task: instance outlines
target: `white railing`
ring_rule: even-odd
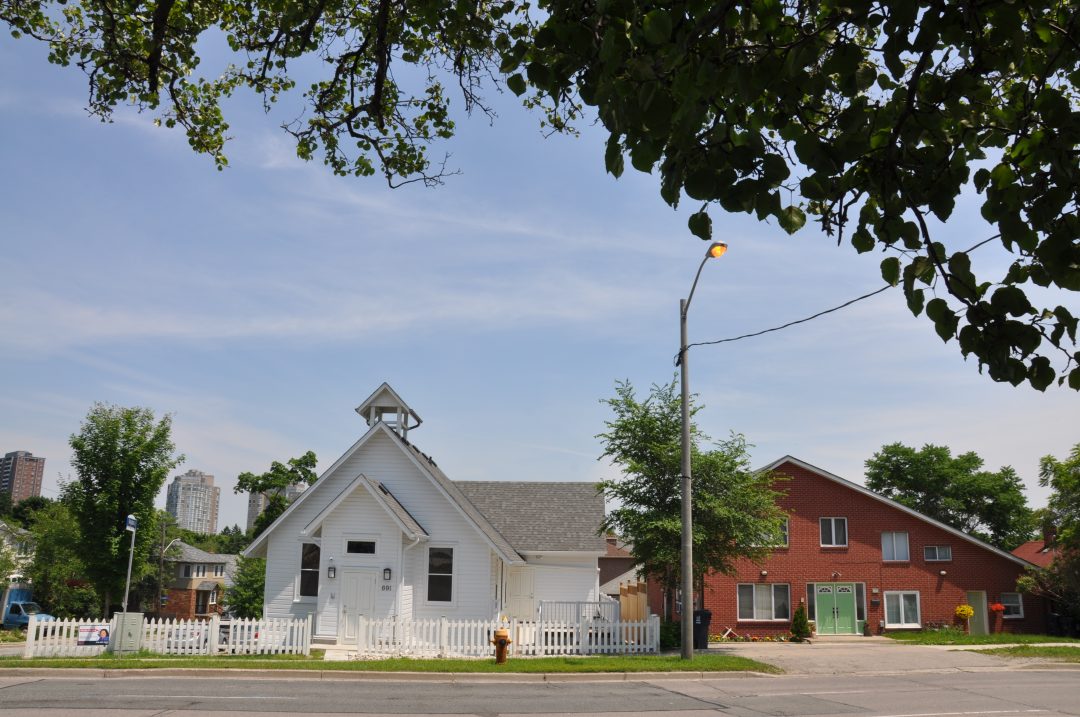
[[[538,601],[538,619],[547,622],[577,622],[582,619],[589,620],[600,620],[612,622],[619,622],[621,617],[619,602],[605,596],[603,600],[597,602],[567,601]]]
[[[164,655],[213,655],[223,652],[227,654],[297,654],[310,655],[311,633],[311,618],[296,619],[242,620],[221,622],[217,615],[208,620],[143,619],[141,650]],[[108,649],[102,644],[80,645],[80,628],[86,629],[107,626],[109,635],[115,642],[115,621],[69,620],[38,621],[32,618],[28,627],[23,657],[95,656]]]
[[[100,628],[108,629],[107,637],[115,634],[115,622],[98,620],[39,620],[33,615],[29,617],[23,654],[24,657],[62,657],[97,656],[106,650],[107,643],[100,643]],[[91,629],[93,629],[96,644],[80,644],[80,628],[85,642],[89,640]]]
[[[357,645],[360,655],[404,655],[422,657],[463,656],[488,656],[493,654],[492,637],[496,629],[508,629],[511,640],[510,654],[520,656],[530,656],[656,653],[659,648],[659,617],[654,615],[643,621],[619,621],[581,620],[561,622],[537,621],[460,620],[438,619],[402,620],[396,618],[370,619],[359,616]]]

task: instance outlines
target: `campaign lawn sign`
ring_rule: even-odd
[[[100,646],[109,644],[110,624],[100,624],[98,625],[84,625],[79,627],[78,642],[78,646]]]

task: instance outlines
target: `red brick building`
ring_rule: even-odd
[[[229,554],[212,554],[178,541],[175,555],[167,558],[167,575],[166,592],[159,613],[163,617],[181,619],[206,618],[222,612],[225,589],[231,585],[236,565],[236,556]]]
[[[790,479],[778,481],[776,488],[786,494],[779,503],[789,515],[786,544],[778,547],[761,565],[741,560],[734,575],[710,575],[706,581],[704,604],[712,613],[711,634],[723,634],[728,628],[739,634],[759,636],[789,633],[793,611],[804,602],[819,634],[864,634],[956,623],[955,610],[959,604],[971,604],[976,611],[969,624],[972,632],[1040,632],[1046,628],[1043,601],[1016,591],[1016,580],[1031,563],[837,476],[788,456],[764,468]],[[654,608],[663,602],[650,601]]]

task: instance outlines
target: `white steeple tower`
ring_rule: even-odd
[[[403,438],[407,438],[407,434],[410,429],[418,427],[422,422],[421,418],[413,411],[387,383],[383,382],[362,404],[354,410],[365,419],[369,427],[378,422],[382,422],[399,434]]]

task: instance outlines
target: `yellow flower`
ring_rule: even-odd
[[[967,604],[959,604],[955,610],[955,615],[959,618],[966,620],[970,619],[974,614],[974,608]]]

